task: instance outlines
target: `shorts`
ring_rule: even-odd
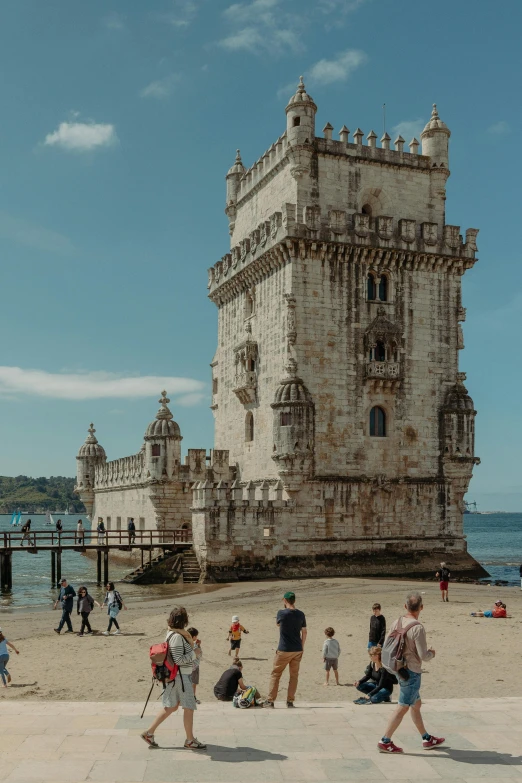
[[[484,617],[491,618],[493,617],[493,612],[490,610],[483,612],[484,616]]]
[[[162,703],[164,708],[174,708],[181,704],[182,709],[196,710],[197,706],[192,686],[191,675],[178,673],[174,681],[168,682],[162,696]],[[182,688],[182,679],[183,681],[184,691]]]
[[[231,650],[240,649],[241,643],[241,639],[237,639],[239,640],[231,640],[230,643],[230,648]]]
[[[200,672],[199,666],[195,668],[194,668],[190,677],[192,684],[197,685],[199,684],[199,670]]]
[[[326,658],[324,664],[324,669],[329,672],[332,668],[335,671],[339,670],[338,669],[338,658]]]
[[[398,701],[398,705],[413,707],[420,698],[421,674],[412,671],[408,669],[409,675],[409,679],[407,680],[402,679],[398,673],[397,675],[400,691]]]
[[[447,591],[449,586],[449,582],[447,581],[440,581],[440,590],[443,591]]]

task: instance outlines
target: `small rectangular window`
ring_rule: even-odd
[[[213,378],[212,383],[212,392],[213,394],[217,394],[218,390],[218,380],[217,378]]]
[[[270,537],[271,533],[271,530],[268,526],[268,528],[264,528],[263,535],[264,533],[264,537]]]
[[[281,426],[288,426],[292,424],[292,413],[290,412],[281,412],[280,417],[280,422]]]
[[[116,519],[116,526],[117,530],[121,530],[121,518],[119,515]]]
[[[139,528],[140,530],[144,530],[145,528],[145,519],[144,517],[140,517],[139,520]]]
[[[111,529],[111,518],[112,517],[108,516],[106,518],[106,529],[109,530]]]
[[[153,457],[156,456],[160,456],[161,454],[161,445],[159,444],[153,444],[151,448],[151,454]]]

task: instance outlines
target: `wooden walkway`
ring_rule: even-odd
[[[102,584],[102,559],[103,561],[103,584],[109,582],[109,552],[114,551],[130,551],[137,549],[141,551],[142,568],[144,564],[144,553],[149,551],[149,562],[152,562],[152,551],[159,548],[164,551],[181,552],[192,548],[191,530],[183,529],[168,531],[138,530],[133,534],[125,530],[107,531],[102,535],[90,530],[85,530],[83,535],[73,531],[58,532],[54,530],[35,530],[24,534],[19,530],[11,530],[0,533],[0,588],[9,592],[12,588],[12,558],[14,553],[26,552],[32,554],[42,551],[49,551],[51,555],[51,583],[58,586],[61,578],[61,557],[63,551],[76,551],[80,552],[97,551],[97,583]]]

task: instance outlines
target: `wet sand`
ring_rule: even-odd
[[[256,685],[266,695],[272,660],[279,639],[275,619],[284,591],[292,588],[297,594],[297,605],[307,616],[308,638],[301,668],[297,699],[315,702],[345,701],[356,697],[351,683],[362,675],[368,660],[366,648],[372,603],[380,601],[389,626],[400,613],[408,590],[417,589],[424,594],[425,609],[421,617],[428,633],[428,643],[436,649],[436,658],[425,665],[422,693],[429,698],[522,696],[522,681],[512,673],[521,652],[522,593],[519,589],[460,584],[450,584],[450,603],[441,603],[437,582],[334,578],[315,580],[240,583],[200,592],[195,584],[182,598],[190,617],[190,623],[199,629],[204,654],[198,696],[204,701],[214,700],[213,686],[230,661],[226,638],[232,615],[237,613],[250,634],[244,637],[241,650],[245,680]],[[12,675],[12,687],[0,690],[0,698],[102,701],[144,701],[151,682],[148,647],[164,639],[168,614],[179,598],[132,602],[118,617],[123,635],[107,637],[98,634],[81,638],[70,634],[58,636],[52,630],[59,622],[60,612],[0,613],[0,622],[6,637],[20,649],[19,657],[12,653],[8,667]],[[339,670],[342,687],[325,687],[321,653],[325,627],[333,625],[342,650]],[[502,620],[471,618],[470,611],[490,608],[498,597],[507,603],[510,618]],[[107,628],[107,613],[95,609],[91,616],[91,626],[100,632]],[[73,627],[79,631],[79,618],[73,613]],[[175,593],[176,585],[165,587],[165,594]],[[161,693],[158,687],[150,698],[154,699]],[[120,589],[125,600],[124,584]]]

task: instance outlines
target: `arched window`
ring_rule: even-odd
[[[376,344],[375,349],[375,361],[382,362],[386,361],[386,348],[384,342],[379,340]]]
[[[376,286],[375,279],[373,274],[369,273],[367,277],[367,300],[372,301],[376,299]]]
[[[292,416],[291,412],[281,412],[280,417],[280,425],[283,426],[290,426],[292,423]]]
[[[368,204],[364,204],[361,210],[362,214],[363,214],[367,215],[371,217],[372,215],[372,207]]]
[[[251,358],[247,362],[247,367],[248,371],[253,372],[255,372],[256,368],[256,360]]]
[[[384,302],[388,301],[388,280],[386,276],[382,275],[379,282],[379,297],[380,301]]]
[[[160,456],[161,454],[161,448],[160,444],[153,444],[151,448],[151,454],[153,457],[156,456]]]
[[[378,406],[374,406],[370,412],[370,436],[377,437],[386,437],[386,415],[384,410]]]
[[[249,411],[246,415],[245,420],[245,442],[253,442],[254,438],[254,420],[253,413]]]

